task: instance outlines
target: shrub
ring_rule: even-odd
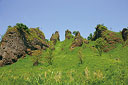
[[[49,48],[48,47],[45,58],[47,63],[50,65],[54,64],[53,63],[53,54],[51,49]]]
[[[55,45],[54,47],[53,41],[48,41],[49,49],[51,50],[55,50]]]
[[[17,23],[16,25],[18,28],[25,29],[25,30],[29,28],[28,27],[22,23]]]
[[[42,55],[42,54],[41,50],[35,50],[34,52],[33,50],[32,56],[33,56],[32,60],[33,62],[33,66],[35,66],[39,64],[39,60],[41,59]]]
[[[92,34],[91,32],[87,39],[90,40],[92,39]]]
[[[22,30],[26,30],[24,31],[29,32],[29,30],[27,26],[22,23],[17,23],[15,27],[19,30],[21,31]]]
[[[103,25],[105,24],[98,24],[95,29],[98,29],[96,28],[103,30],[107,30],[107,27]]]
[[[95,46],[98,51],[100,56],[102,55],[103,50],[106,43],[106,41],[102,38],[98,38],[95,42]]]

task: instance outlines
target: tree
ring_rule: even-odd
[[[80,31],[75,31],[72,33],[76,36],[79,32]]]
[[[98,51],[99,55],[101,56],[104,49],[104,47],[106,43],[106,41],[102,38],[98,38],[95,42],[95,46]]]
[[[37,66],[39,63],[39,61],[42,57],[42,51],[40,50],[35,50],[34,52],[33,50],[32,57],[33,55],[32,61],[34,62],[33,65],[33,66]]]
[[[92,34],[91,32],[87,39],[90,40],[92,39]]]

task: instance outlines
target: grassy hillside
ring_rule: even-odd
[[[127,85],[128,83],[128,54],[128,47],[122,47],[122,45],[121,44],[117,44],[116,48],[108,52],[102,54],[104,55],[100,56],[99,56],[97,51],[96,48],[92,47],[94,46],[94,42],[92,41],[88,44],[83,44],[82,47],[77,47],[72,50],[69,49],[69,48],[72,43],[73,39],[68,40],[67,38],[65,41],[60,42],[58,41],[55,46],[55,50],[53,50],[53,63],[52,65],[48,65],[48,63],[45,63],[45,61],[46,51],[43,51],[42,49],[42,57],[40,60],[40,64],[37,66],[33,66],[33,62],[32,60],[34,56],[28,56],[28,55],[24,58],[19,59],[18,62],[14,63],[14,64],[2,67],[0,67],[0,85],[38,85],[42,84],[49,85],[81,85],[85,84],[94,85]],[[82,54],[83,64],[80,64],[79,53],[77,52],[81,51]]]

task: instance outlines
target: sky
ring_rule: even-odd
[[[128,0],[0,0],[0,34],[5,34],[9,25],[13,26],[17,24],[15,23],[22,23],[26,25],[30,28],[31,27],[35,28],[36,27],[40,27],[40,28],[44,33],[46,38],[49,39],[50,39],[51,35],[56,31],[59,31],[60,35],[60,39],[63,40],[65,39],[65,30],[69,29],[71,31],[80,31],[81,35],[85,38],[87,38],[89,34],[94,32],[97,24],[103,24],[108,27],[108,29],[118,32],[122,30],[123,28],[128,27]]]

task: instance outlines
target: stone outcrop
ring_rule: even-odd
[[[103,37],[104,35],[104,33],[107,29],[108,28],[104,26],[99,24],[100,25],[97,25],[95,29],[96,29],[96,30],[93,37],[92,36],[92,40],[94,40],[94,41],[100,37]]]
[[[101,37],[102,38],[107,41],[106,48],[104,48],[105,53],[106,52],[114,48],[116,48],[116,44],[118,43],[122,43],[122,37],[120,32],[113,32],[107,29],[108,28],[103,25],[99,24],[98,26],[97,24],[96,31],[95,30],[94,34],[92,38],[93,42],[94,41],[97,39]]]
[[[128,29],[124,28],[122,31],[122,37],[124,41],[127,41],[128,39]]]
[[[17,59],[25,55],[26,51],[26,47],[27,48],[24,41],[22,40],[24,39],[19,32],[18,29],[14,29],[16,28],[12,29],[8,29],[8,30],[4,36],[1,42],[0,51],[1,61],[1,63],[2,61],[1,66],[11,64],[17,61]]]
[[[73,36],[71,32],[72,31],[66,30],[65,33],[65,39],[69,39],[73,38]]]
[[[73,40],[72,44],[70,48],[72,49],[76,47],[79,47],[83,45],[83,43],[88,44],[89,43],[87,39],[86,41],[80,34],[80,32],[79,32],[75,35],[74,42]]]
[[[25,56],[28,52],[29,54],[31,50],[39,49],[43,49],[44,47],[48,47],[47,43],[45,41],[45,37],[43,33],[37,28],[34,28],[28,29],[23,28],[21,27],[26,26],[22,24],[22,26],[16,26],[9,28],[8,29],[6,33],[3,37],[0,45],[0,66],[8,65],[13,63],[17,61],[20,57],[25,57]]]
[[[61,41],[60,40],[59,32],[57,30],[54,35],[53,33],[50,39],[50,41],[52,41],[54,45],[55,45],[57,41]]]
[[[26,33],[25,37],[26,37],[28,45],[28,47],[32,49],[32,50],[36,50],[45,49],[45,47],[49,47],[49,46],[45,40],[45,38],[44,33],[37,28],[30,28],[29,31],[29,33]]]

